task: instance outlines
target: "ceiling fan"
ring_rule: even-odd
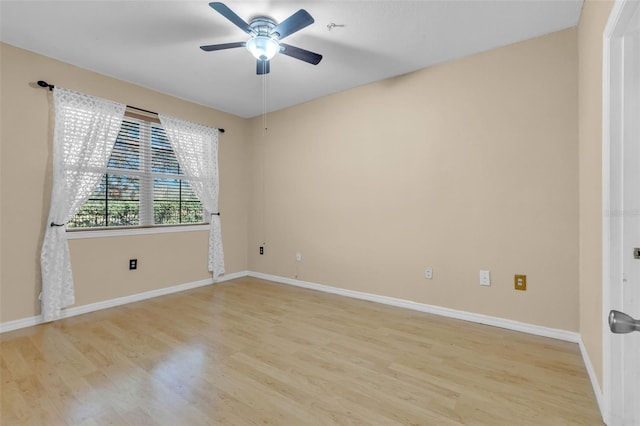
[[[299,10],[279,24],[267,17],[261,16],[252,19],[250,23],[246,22],[224,4],[220,2],[212,2],[208,5],[252,37],[247,42],[238,42],[200,46],[203,51],[213,51],[241,47],[246,47],[257,60],[257,75],[270,73],[270,61],[276,54],[280,53],[311,64],[316,65],[321,61],[322,55],[280,42],[284,38],[314,23],[313,17],[304,9]]]

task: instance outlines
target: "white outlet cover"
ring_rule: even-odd
[[[480,285],[486,286],[490,286],[491,285],[490,276],[490,271],[485,270],[481,270],[479,276],[479,281]]]
[[[302,252],[296,252],[296,257],[295,255],[296,261],[301,261],[302,258],[301,253]]]
[[[426,268],[425,271],[425,278],[428,279],[432,279],[433,275],[433,271],[432,268]]]

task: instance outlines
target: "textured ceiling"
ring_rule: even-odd
[[[271,61],[271,72],[266,78],[256,75],[255,59],[243,48],[212,52],[201,52],[199,45],[246,41],[247,35],[208,6],[208,1],[17,1],[1,0],[0,5],[0,38],[3,42],[132,83],[243,117],[257,116],[263,112],[263,92],[267,111],[273,111],[375,81],[395,76],[461,57],[524,40],[577,25],[583,0],[427,1],[227,1],[226,5],[246,21],[258,15],[268,16],[280,22],[299,9],[304,7],[315,19],[315,23],[286,39],[285,43],[323,54],[323,61],[317,67],[280,54]],[[329,23],[345,25],[328,30]]]

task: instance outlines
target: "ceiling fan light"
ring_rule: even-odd
[[[279,52],[280,48],[279,43],[274,39],[270,37],[266,36],[256,36],[247,41],[246,47],[256,59],[261,60],[270,60],[275,54]]]

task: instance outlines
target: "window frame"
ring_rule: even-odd
[[[181,232],[204,231],[209,231],[210,227],[210,223],[198,223],[200,224],[159,225],[148,227],[112,227],[74,228],[67,231],[67,240],[77,239],[98,238],[140,235],[161,234]]]
[[[198,223],[160,224],[144,222],[144,219],[154,220],[154,179],[179,179],[189,182],[189,179],[182,179],[182,175],[169,173],[153,172],[152,157],[151,128],[156,127],[163,130],[159,119],[155,116],[148,116],[127,110],[122,120],[134,122],[142,126],[148,126],[147,130],[141,131],[141,135],[145,135],[144,143],[141,136],[140,143],[149,144],[146,148],[139,147],[140,164],[145,170],[139,170],[107,167],[104,175],[120,175],[135,176],[140,179],[139,190],[139,224],[130,226],[112,226],[80,227],[66,228],[67,239],[99,238],[134,235],[157,234],[210,230],[210,213],[203,207],[202,217],[203,221]],[[144,178],[150,181],[143,184]],[[142,208],[146,208],[144,214]]]

